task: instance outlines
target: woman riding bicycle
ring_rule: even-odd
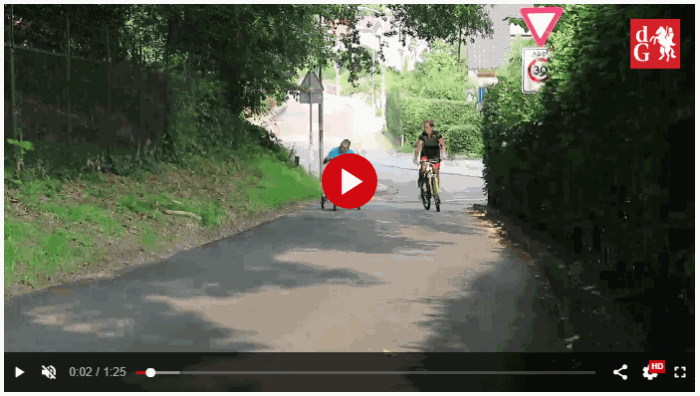
[[[414,164],[418,165],[419,154],[420,155],[421,167],[418,182],[420,189],[422,186],[426,172],[426,168],[427,162],[431,162],[438,181],[438,187],[440,184],[440,175],[439,171],[441,160],[446,158],[446,152],[444,139],[441,134],[433,130],[434,124],[434,120],[427,120],[423,122],[424,131],[420,136],[416,144]]]

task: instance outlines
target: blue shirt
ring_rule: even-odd
[[[338,156],[344,154],[356,154],[350,149],[349,149],[344,153],[340,153],[340,151],[339,147],[336,147],[332,149],[328,155],[329,159],[333,159]]]

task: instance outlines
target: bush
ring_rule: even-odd
[[[411,96],[432,99],[439,99],[459,101],[465,101],[466,99],[464,90],[468,88],[475,88],[476,84],[468,78],[468,70],[457,63],[455,54],[448,44],[439,40],[435,40],[432,45],[432,51],[423,55],[425,60],[416,64],[416,69],[410,74],[412,78],[412,83],[408,86]]]
[[[481,139],[481,125],[480,116],[474,105],[463,101],[429,99],[410,97],[402,97],[397,93],[391,93],[387,98],[387,127],[392,135],[397,136],[404,135],[407,141],[416,141],[422,131],[422,122],[428,119],[433,119],[435,123],[435,129],[445,135],[447,145],[450,152],[459,152],[470,147],[481,147],[477,141]]]
[[[481,134],[480,121],[476,116],[473,122],[466,124],[452,125],[445,129],[442,133],[445,138],[447,148],[449,153],[458,153],[462,152],[471,153],[479,155],[483,154],[484,145]]]
[[[484,99],[483,114],[485,180],[490,204],[507,214],[520,217],[528,228],[537,229],[542,226],[555,241],[569,248],[569,260],[585,263],[586,282],[605,289],[602,273],[624,279],[632,269],[643,268],[633,282],[628,283],[628,305],[636,295],[641,305],[652,288],[655,297],[666,294],[665,312],[652,314],[645,321],[670,320],[674,323],[666,328],[674,330],[687,325],[693,305],[691,298],[675,298],[679,290],[688,289],[689,276],[683,280],[682,265],[692,265],[687,258],[673,258],[673,252],[692,245],[692,237],[685,242],[680,235],[693,235],[692,188],[684,192],[688,180],[673,177],[691,166],[693,154],[683,152],[686,140],[675,132],[693,130],[693,114],[681,110],[694,108],[694,91],[684,87],[694,87],[694,38],[692,34],[678,36],[678,46],[687,50],[678,54],[683,67],[679,70],[630,69],[629,19],[687,18],[688,23],[693,24],[693,11],[689,6],[607,5],[568,5],[547,44],[552,50],[549,65],[550,78],[537,95],[520,94],[520,48],[529,44],[521,41],[514,43],[509,62],[498,72],[499,84],[489,90]],[[573,323],[575,332],[588,335],[589,346],[609,335],[593,316],[585,315]],[[664,330],[648,332],[647,344],[660,348],[685,348],[682,339]],[[565,298],[578,299],[581,288],[558,292]],[[674,210],[683,213],[687,220],[674,222],[668,214]],[[592,300],[587,312],[596,312],[591,307],[605,302]],[[613,299],[603,290],[597,292],[609,302]],[[690,158],[686,166],[681,159]]]

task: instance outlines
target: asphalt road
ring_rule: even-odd
[[[458,172],[443,175],[443,207],[440,213],[424,210],[418,200],[415,169],[402,168],[391,160],[378,129],[371,130],[377,123],[360,104],[340,100],[329,108],[328,147],[332,147],[348,136],[375,165],[380,185],[374,199],[360,210],[323,211],[317,201],[302,210],[231,237],[175,255],[164,261],[135,268],[116,278],[50,289],[38,295],[21,297],[5,303],[5,351],[130,351],[134,352],[333,351],[437,351],[532,352],[561,350],[552,319],[538,308],[536,282],[529,266],[499,243],[494,232],[466,212],[474,203],[485,203],[481,179]],[[308,115],[299,104],[291,104],[278,124],[280,136],[291,141],[308,132]],[[453,169],[469,168],[469,164],[454,164]],[[306,122],[307,129],[293,125]]]

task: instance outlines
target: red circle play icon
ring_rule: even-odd
[[[327,198],[333,203],[341,208],[350,209],[357,208],[364,205],[373,197],[377,187],[377,175],[375,170],[369,161],[359,155],[353,154],[344,154],[335,158],[329,162],[324,171],[322,177],[322,184],[323,190]]]

